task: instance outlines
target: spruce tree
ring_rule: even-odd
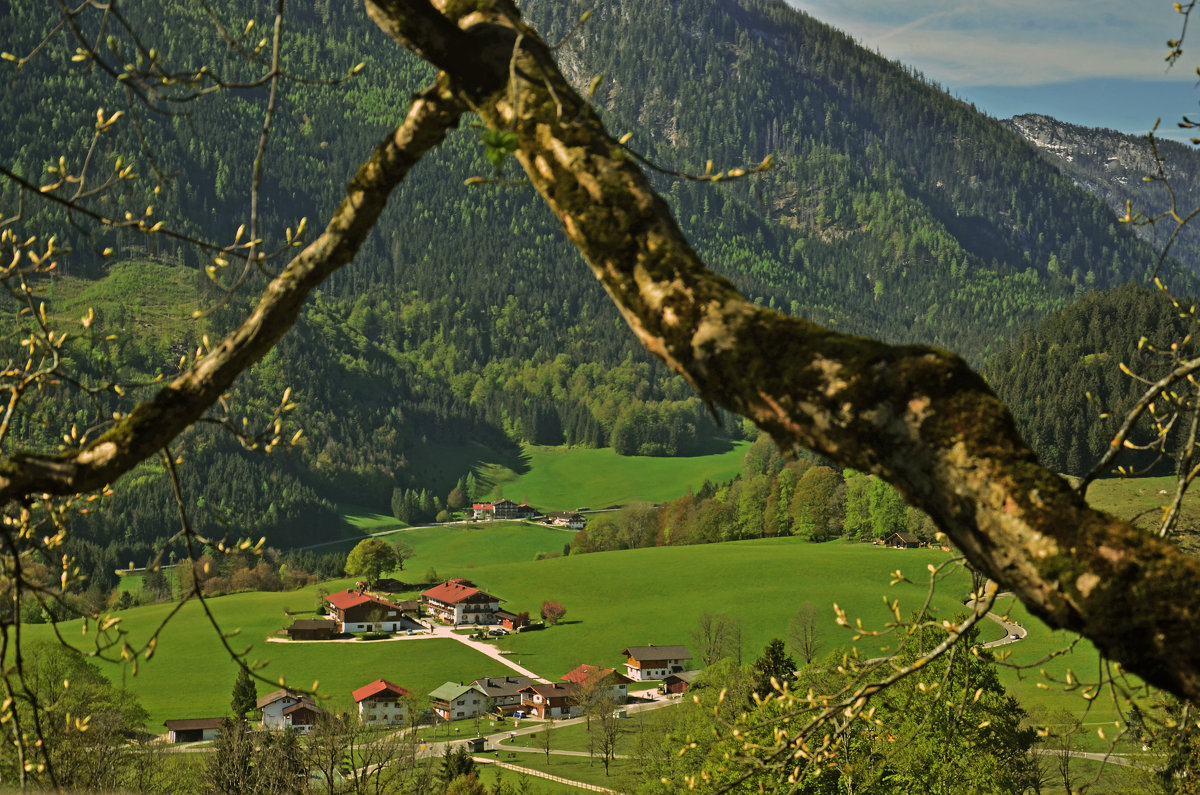
[[[233,689],[231,705],[233,716],[245,720],[247,714],[257,708],[257,690],[255,682],[249,675],[248,670],[244,667],[239,667],[238,675]]]

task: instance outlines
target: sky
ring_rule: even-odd
[[[1042,113],[1073,123],[1142,135],[1161,117],[1159,134],[1181,140],[1200,135],[1200,130],[1180,131],[1176,124],[1184,114],[1200,119],[1200,94],[1196,69],[1200,62],[1200,6],[1196,11],[1182,57],[1171,69],[1166,65],[1167,40],[1179,37],[1183,18],[1167,0],[788,0],[792,5],[852,35],[862,45],[921,70],[929,78],[994,117],[1006,118],[1023,113]]]

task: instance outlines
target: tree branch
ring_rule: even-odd
[[[689,380],[702,397],[752,419],[786,449],[806,446],[846,466],[872,472],[894,484],[911,503],[927,511],[977,568],[1016,593],[1028,608],[1052,626],[1073,630],[1091,639],[1103,653],[1153,684],[1200,703],[1200,564],[1170,545],[1090,508],[1058,475],[1043,468],[1019,435],[1007,409],[959,356],[932,347],[890,345],[840,333],[751,304],[725,279],[706,269],[643,174],[555,66],[547,47],[504,0],[481,4],[435,1],[479,46],[468,53],[440,51],[444,36],[421,37],[421,26],[410,23],[412,2],[373,0],[367,8],[384,30],[446,70],[459,95],[491,128],[518,134],[517,158],[643,344]],[[490,70],[498,87],[482,94],[474,77]]]

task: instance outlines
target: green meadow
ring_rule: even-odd
[[[479,565],[510,561],[531,561],[539,554],[561,554],[564,545],[571,540],[575,531],[540,524],[521,522],[476,522],[394,530],[384,537],[391,542],[402,541],[415,549],[416,555],[405,564],[405,573],[398,574],[396,578],[409,581],[422,578],[429,568],[433,568],[441,575],[452,568],[458,570],[471,569]],[[349,552],[361,539],[357,538],[321,547],[321,551]]]
[[[459,533],[433,528],[414,540],[416,570],[436,565],[440,577],[463,576],[504,599],[507,610],[538,612],[543,599],[558,599],[568,610],[565,621],[556,627],[501,638],[495,644],[534,672],[554,680],[583,661],[613,667],[625,661],[620,651],[628,645],[690,644],[692,630],[703,611],[724,612],[743,619],[745,658],[755,658],[770,638],[783,635],[788,621],[803,601],[820,605],[827,649],[851,644],[854,632],[836,625],[832,604],[839,603],[852,622],[860,617],[869,628],[884,628],[890,618],[882,598],[899,599],[903,616],[920,605],[927,589],[918,583],[889,586],[890,573],[899,568],[915,580],[927,576],[926,566],[946,560],[946,553],[930,550],[889,550],[861,545],[815,545],[788,538],[706,546],[636,550],[533,561],[528,542],[520,538],[521,526],[470,529]],[[272,680],[308,688],[316,681],[332,708],[350,708],[353,689],[382,676],[422,696],[445,681],[506,674],[504,666],[454,641],[439,639],[305,643],[266,643],[292,620],[284,612],[312,611],[318,596],[315,588],[283,593],[244,593],[209,599],[207,604],[235,650],[251,647],[249,658],[270,663],[262,672]],[[136,694],[151,715],[150,727],[156,729],[168,718],[217,716],[227,712],[236,669],[199,604],[188,603],[163,630],[157,652],[134,673],[130,666],[103,665],[106,674]],[[135,647],[146,640],[172,607],[156,605],[122,611],[120,624]],[[965,576],[957,575],[941,585],[932,601],[941,616],[961,611],[958,601],[968,588]],[[473,547],[504,563],[487,563],[483,553],[475,553],[480,565],[452,562],[464,542],[464,533]],[[78,622],[60,625],[65,638],[83,648],[91,647],[95,633],[83,634]],[[861,641],[862,653],[873,654],[889,643],[884,638]],[[25,626],[25,639],[51,637],[48,626]],[[346,580],[325,584],[330,591],[350,584]],[[529,528],[526,533],[558,532]],[[270,687],[260,682],[260,696]],[[993,638],[1000,629],[987,627]]]
[[[1138,478],[1103,478],[1090,484],[1087,494],[1089,504],[1098,509],[1132,521],[1138,526],[1147,529],[1156,529],[1175,494],[1176,481],[1173,476]],[[1194,497],[1194,492],[1182,504],[1176,539],[1182,548],[1194,554],[1200,554],[1200,504]]]
[[[833,605],[839,604],[852,624],[860,618],[867,629],[885,630],[891,618],[883,599],[898,599],[905,618],[925,600],[928,568],[951,557],[937,550],[892,550],[857,544],[812,544],[788,537],[703,546],[659,548],[535,559],[560,553],[571,532],[523,523],[478,523],[454,526],[404,529],[395,534],[417,550],[399,579],[420,580],[431,567],[441,579],[460,575],[504,599],[504,608],[537,614],[544,599],[559,600],[568,610],[561,625],[497,639],[494,644],[537,673],[553,680],[582,662],[615,667],[624,662],[621,650],[631,645],[692,643],[691,634],[702,612],[723,612],[743,620],[745,659],[752,660],[772,637],[784,636],[789,619],[803,602],[814,602],[820,609],[825,653],[854,643],[855,631],[837,625]],[[423,695],[445,681],[505,674],[503,666],[455,642],[431,639],[375,642],[292,644],[265,642],[291,621],[285,610],[303,617],[316,606],[317,590],[310,588],[295,592],[235,594],[208,601],[222,629],[239,632],[229,642],[238,651],[252,645],[250,658],[269,662],[264,674],[305,688],[316,681],[333,708],[351,708],[350,690],[381,676]],[[152,729],[168,718],[219,715],[227,710],[236,669],[198,604],[186,605],[164,630],[157,653],[134,674],[128,666],[103,666],[108,675],[136,693],[151,714]],[[1061,708],[1080,715],[1088,705],[1080,689],[1063,684],[1070,669],[1074,678],[1094,682],[1103,670],[1099,655],[1089,643],[1079,640],[1069,656],[1053,656],[1074,640],[1068,633],[1050,631],[1011,599],[997,606],[1029,629],[1029,639],[999,649],[1005,683],[1027,707],[1048,712]],[[1119,712],[1107,692],[1092,702],[1084,718],[1090,748],[1103,748],[1097,729],[1111,735]],[[119,615],[134,644],[144,640],[170,609],[167,604],[128,610]],[[960,612],[968,580],[957,572],[940,585],[932,602],[941,617]],[[862,656],[876,656],[892,644],[888,638],[867,637],[857,641]],[[81,634],[77,623],[62,626],[67,638],[86,648],[93,638]],[[991,622],[983,622],[982,640],[995,640],[1003,631]],[[25,638],[49,637],[48,626],[24,626]],[[913,582],[889,585],[897,568]],[[1144,499],[1158,496],[1153,485],[1142,484]],[[349,585],[347,580],[324,584],[328,591]]]
[[[790,538],[683,547],[669,547],[579,555],[543,561],[484,566],[452,572],[471,578],[477,586],[506,599],[506,609],[537,614],[544,599],[559,601],[568,611],[559,626],[503,637],[496,643],[524,665],[554,680],[583,662],[612,667],[625,663],[621,651],[630,645],[690,645],[692,632],[704,611],[723,612],[742,620],[746,659],[756,657],[771,638],[784,636],[789,619],[806,600],[819,606],[827,650],[852,644],[855,632],[837,625],[833,605],[837,602],[852,623],[860,617],[868,629],[885,629],[890,617],[883,599],[899,599],[903,617],[919,608],[928,588],[923,584],[888,585],[896,568],[918,582],[928,577],[927,566],[945,561],[948,554],[934,550],[888,550],[867,545],[811,544]],[[960,600],[969,588],[964,574],[943,583],[934,596],[934,607],[945,617],[963,610]],[[860,642],[861,652],[872,655],[891,643],[887,638]],[[1000,636],[999,626],[984,627],[989,639]]]
[[[521,466],[516,468],[499,464],[487,464],[477,473],[481,483],[491,489],[487,496],[529,503],[544,511],[568,510],[581,507],[599,508],[639,501],[660,502],[675,498],[691,489],[698,489],[706,479],[715,482],[730,480],[741,471],[748,443],[739,441],[724,452],[696,457],[669,457],[620,456],[611,449],[572,448],[525,445],[522,449]]]

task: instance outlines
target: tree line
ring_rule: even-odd
[[[922,512],[910,507],[893,487],[878,478],[851,470],[840,470],[817,456],[802,454],[789,462],[766,435],[760,435],[747,451],[742,472],[733,480],[719,485],[707,482],[698,490],[657,506],[646,503],[627,505],[618,513],[593,516],[583,530],[578,531],[570,546],[571,554],[655,546],[696,544],[780,536],[793,536],[815,542],[836,540],[868,542],[899,532],[911,533],[928,543],[937,533],[930,519]]]

